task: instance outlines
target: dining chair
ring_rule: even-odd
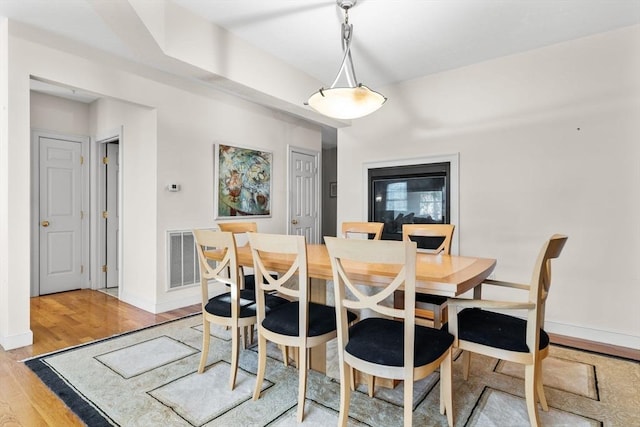
[[[243,221],[239,222],[229,222],[217,223],[221,231],[225,231],[232,232],[236,241],[236,245],[238,245],[238,236],[242,236],[245,238],[239,241],[243,244],[239,245],[243,247],[249,244],[247,233],[258,232],[257,223],[249,221]],[[255,289],[255,274],[245,274],[244,266],[239,266],[241,282],[241,289]],[[288,348],[284,346],[280,346],[283,356],[283,363],[288,367],[289,359],[289,355]],[[253,342],[254,337],[253,328],[250,328],[249,341]],[[272,276],[277,277],[277,274],[272,273]]]
[[[482,354],[492,357],[525,365],[525,394],[529,419],[532,426],[538,426],[537,400],[545,412],[549,410],[544,393],[542,378],[541,362],[549,353],[549,336],[544,330],[545,305],[551,283],[551,260],[558,258],[568,238],[562,235],[554,234],[543,246],[534,265],[534,269],[530,283],[524,284],[495,280],[486,280],[482,283],[498,286],[528,291],[528,300],[524,302],[458,299],[449,299],[449,314],[448,331],[455,336],[454,347],[467,351],[463,352],[463,375],[466,381],[469,374],[470,352]],[[489,310],[496,309],[501,311],[526,310],[526,318],[521,318]]]
[[[411,426],[413,413],[413,383],[440,368],[440,413],[446,413],[448,425],[453,426],[452,393],[452,359],[451,352],[454,337],[446,331],[415,324],[416,243],[384,240],[372,241],[326,237],[326,243],[332,267],[338,328],[338,349],[340,368],[340,411],[338,425],[346,426],[350,402],[353,368],[372,376],[403,380],[404,426]],[[376,283],[374,294],[364,293],[354,282],[354,277],[370,264],[379,270],[382,263],[398,271],[397,275],[382,283]],[[378,317],[367,317],[350,326],[347,314],[347,309],[356,310],[369,309],[375,311]],[[395,308],[384,304],[384,300],[403,286],[404,290],[404,308]],[[357,269],[349,269],[355,261]]]
[[[343,238],[351,238],[358,237],[366,235],[367,239],[380,240],[384,224],[379,222],[343,222],[341,230]]]
[[[230,388],[234,389],[238,363],[238,357],[240,341],[240,330],[249,327],[253,327],[257,320],[255,296],[255,289],[240,289],[239,283],[239,273],[235,241],[232,233],[209,230],[193,230],[199,260],[201,284],[203,326],[203,342],[198,372],[203,373],[205,368],[209,350],[210,340],[210,324],[212,323],[228,327],[231,331],[232,342]],[[277,306],[287,302],[284,298],[268,294],[264,299],[264,310],[268,311]],[[218,281],[229,286],[230,291],[211,297],[209,287],[210,283]],[[205,251],[219,251],[224,254],[221,260],[214,265],[205,257]]]
[[[244,238],[241,242],[243,244],[239,244],[238,237],[247,233],[258,231],[257,222],[241,221],[239,222],[221,222],[217,223],[220,230],[224,232],[232,232],[236,241],[236,245],[241,246],[248,244],[248,239]],[[240,266],[241,277],[242,281],[241,286],[242,289],[255,289],[255,276],[252,274],[245,274],[243,266]]]
[[[302,422],[304,415],[304,408],[306,388],[308,349],[327,342],[336,337],[336,315],[334,307],[309,301],[309,279],[307,267],[307,254],[305,237],[298,235],[286,235],[255,233],[249,233],[249,240],[253,257],[257,289],[263,291],[257,293],[258,343],[258,352],[259,362],[253,400],[257,400],[260,396],[262,383],[265,375],[268,341],[288,347],[298,348],[298,363],[299,379],[297,421]],[[272,311],[265,311],[265,292],[277,292],[289,298],[289,302]],[[265,266],[267,259],[276,260],[287,271],[274,278]],[[354,313],[344,314],[353,321],[357,318]]]
[[[451,244],[455,226],[452,224],[403,224],[402,229],[403,241],[411,240],[416,242],[418,247],[418,252],[449,255],[451,250]],[[447,297],[437,295],[425,294],[418,294],[416,297],[416,306],[419,318],[424,318],[425,311],[433,312],[433,327],[440,328],[446,319]]]
[[[352,238],[359,238],[361,239],[366,236],[366,239],[376,240],[380,240],[384,226],[384,223],[378,222],[343,222],[341,229],[343,238],[351,239]],[[374,397],[375,385],[375,377],[372,375],[368,375],[366,379],[367,383],[368,393],[370,397]]]

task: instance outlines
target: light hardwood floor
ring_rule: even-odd
[[[30,357],[93,341],[99,339],[164,322],[202,311],[200,304],[156,315],[146,312],[99,291],[80,290],[44,296],[31,299],[31,326],[34,336],[34,345],[6,352],[0,348],[0,426],[82,426],[83,423],[20,361]]]

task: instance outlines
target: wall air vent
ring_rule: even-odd
[[[199,283],[200,275],[197,252],[193,233],[189,230],[175,230],[167,232],[168,263],[168,277],[169,289],[177,289]]]

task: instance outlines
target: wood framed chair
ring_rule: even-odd
[[[567,240],[566,236],[555,234],[544,244],[535,263],[531,280],[529,285],[495,280],[484,280],[486,284],[524,290],[528,291],[528,300],[524,302],[453,299],[449,300],[450,316],[448,326],[449,332],[455,336],[454,347],[466,350],[463,354],[463,375],[466,380],[469,374],[470,352],[477,353],[525,365],[525,393],[529,418],[531,426],[538,426],[537,399],[544,411],[548,410],[542,382],[541,362],[549,353],[549,336],[544,330],[545,304],[551,284],[551,260],[558,258]],[[490,309],[526,311],[526,319],[492,311]]]
[[[200,266],[202,301],[203,331],[203,342],[198,373],[204,372],[210,344],[210,323],[218,324],[227,327],[231,330],[232,344],[230,388],[234,389],[237,370],[241,328],[253,327],[257,320],[255,293],[253,289],[240,289],[239,282],[239,273],[235,241],[231,232],[224,232],[209,230],[193,230]],[[209,298],[209,285],[211,281],[216,281],[229,285],[230,291]],[[269,310],[288,301],[276,296],[268,295],[265,299],[265,310]],[[219,251],[224,254],[221,260],[217,262],[215,266],[205,257],[205,251]]]
[[[225,222],[217,223],[220,230],[224,232],[232,232],[236,241],[236,245],[238,245],[238,235],[243,235],[252,232],[258,232],[257,222],[242,221],[240,222]],[[245,274],[243,266],[240,266],[241,278],[242,279],[241,286],[242,289],[255,289],[255,276],[252,274]],[[242,245],[238,246],[244,246],[248,244],[248,239],[245,239]]]
[[[288,347],[297,347],[299,352],[298,362],[299,380],[297,419],[300,423],[303,419],[306,388],[308,349],[327,342],[336,337],[336,315],[334,307],[315,303],[309,301],[309,282],[308,278],[306,242],[304,236],[250,233],[249,237],[254,263],[254,269],[258,291],[257,304],[259,356],[258,368],[253,400],[260,398],[261,388],[265,373],[268,341]],[[265,293],[274,291],[290,298],[291,301],[270,312],[265,310]],[[264,263],[265,259],[275,257],[287,266],[286,272],[277,278],[271,276]],[[356,315],[351,313],[348,317],[355,321]]]
[[[449,256],[451,249],[451,245],[453,234],[456,227],[452,224],[403,224],[402,229],[403,240],[407,241],[410,240],[417,242],[419,252],[425,252],[437,254],[441,253]],[[440,328],[446,319],[447,301],[447,297],[437,295],[423,294],[418,294],[416,297],[416,308],[419,310],[417,314],[419,318],[425,318],[426,311],[433,312],[433,327]]]
[[[225,231],[232,232],[236,241],[236,245],[238,245],[238,235],[244,235],[244,239],[241,246],[243,247],[249,244],[248,238],[246,237],[247,233],[254,233],[258,232],[257,222],[249,221],[242,221],[238,222],[229,222],[217,223],[221,231]],[[239,266],[241,283],[240,284],[241,289],[255,289],[255,274],[246,274],[243,266]],[[283,363],[288,367],[289,359],[288,349],[284,346],[280,346],[283,356]],[[254,337],[253,328],[250,328],[249,341],[253,342]],[[271,274],[275,277],[278,275]]]
[[[347,239],[356,238],[363,239],[366,234],[366,239],[375,240],[380,240],[384,226],[384,223],[376,222],[343,222],[341,227],[342,237]],[[368,393],[370,397],[374,397],[375,385],[375,377],[372,375],[366,375]],[[355,388],[355,382],[351,384]],[[353,375],[355,378],[355,370]]]
[[[343,222],[341,230],[343,238],[349,238],[356,237],[357,235],[361,236],[366,234],[368,239],[376,240],[380,240],[384,224],[379,222]]]
[[[448,425],[453,426],[452,393],[452,346],[454,337],[446,331],[415,324],[416,246],[415,242],[381,241],[368,241],[360,239],[344,239],[325,237],[333,272],[335,299],[338,323],[338,345],[341,389],[339,425],[346,427],[349,409],[353,368],[373,376],[404,380],[404,426],[411,426],[413,411],[413,383],[440,368],[440,412],[447,415]],[[362,268],[360,263],[375,264],[377,269],[384,263],[399,271],[396,277],[389,278],[387,283],[375,285],[377,292],[372,295],[363,293],[352,279],[352,275],[357,275],[357,271],[349,272],[350,261],[358,262],[358,269]],[[349,328],[348,309],[358,310],[369,309],[384,317],[371,317],[361,320]],[[404,287],[404,308],[394,308],[381,303],[398,289]]]

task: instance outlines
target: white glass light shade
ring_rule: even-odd
[[[360,85],[355,87],[322,89],[312,95],[308,101],[308,105],[318,112],[329,117],[340,119],[354,119],[362,117],[372,113],[380,108],[386,100],[384,96],[377,92],[370,90],[367,86]]]

